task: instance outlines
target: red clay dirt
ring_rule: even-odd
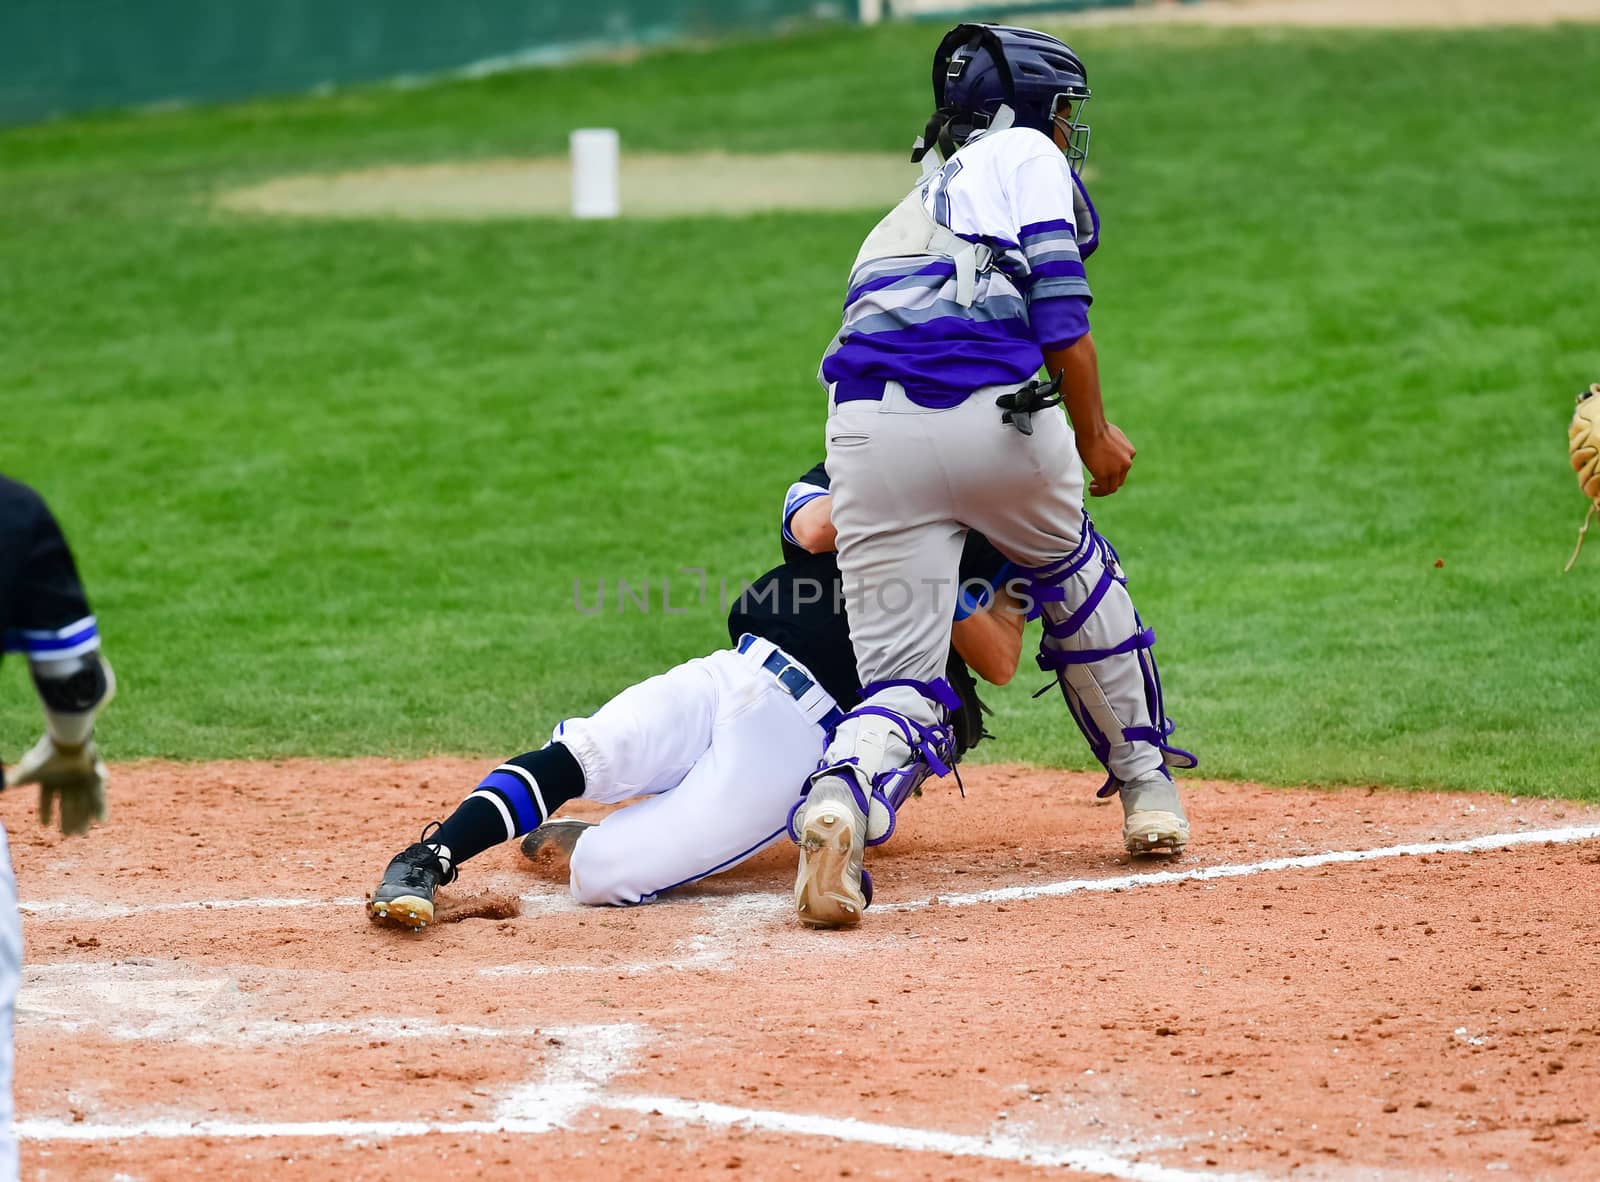
[[[773,849],[729,874],[647,908],[595,911],[569,903],[559,857],[529,865],[512,845],[483,855],[441,899],[498,901],[514,918],[465,919],[417,934],[370,927],[360,902],[390,856],[476,783],[484,764],[441,760],[127,765],[114,769],[112,823],[82,841],[39,830],[21,793],[1,799],[24,901],[27,964],[18,1020],[17,1096],[25,1179],[515,1179],[556,1166],[564,1179],[681,1176],[1006,1179],[1062,1174],[1175,1182],[1226,1177],[1600,1178],[1600,1117],[1597,1113],[1600,841],[1569,830],[1600,825],[1600,810],[1563,802],[1368,790],[1320,792],[1184,781],[1196,836],[1184,858],[1131,863],[1120,851],[1118,809],[1092,801],[1097,778],[1002,765],[972,769],[964,802],[946,780],[905,811],[897,838],[869,855],[878,898],[856,932],[805,932],[791,919],[792,849]],[[1562,829],[1559,841],[1174,880],[1163,871],[1252,866],[1271,859]],[[972,901],[963,894],[1128,876],[1154,877],[1151,885]]]

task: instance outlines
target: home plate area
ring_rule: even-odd
[[[1368,790],[1313,792],[1185,780],[1195,840],[1183,858],[1131,861],[1120,851],[1118,810],[1093,803],[1096,778],[1014,766],[973,768],[965,800],[941,782],[905,812],[900,834],[870,857],[879,896],[858,931],[806,932],[792,917],[792,848],[773,849],[727,875],[641,909],[587,910],[568,901],[559,857],[530,864],[511,845],[474,860],[444,896],[470,917],[415,933],[371,927],[361,903],[389,857],[476,781],[478,763],[444,760],[124,765],[111,825],[70,843],[33,825],[20,798],[3,802],[21,886],[28,958],[17,1016],[17,1099],[24,1179],[526,1178],[554,1165],[565,1179],[698,1176],[984,1179],[1061,1175],[1173,1182],[1225,1178],[1586,1178],[1600,1176],[1600,1120],[1587,1090],[1600,1065],[1600,1020],[1589,1001],[1600,967],[1600,811],[1567,802]]]

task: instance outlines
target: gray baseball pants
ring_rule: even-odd
[[[956,600],[959,561],[967,528],[978,529],[1011,561],[1033,569],[1058,562],[1078,549],[1085,528],[1083,471],[1070,424],[1059,408],[1036,413],[1031,437],[1004,423],[994,400],[1011,387],[980,389],[954,409],[934,410],[917,406],[896,383],[888,383],[883,401],[830,402],[826,463],[853,647],[863,684],[899,678],[927,682],[943,676]],[[1063,670],[1074,704],[1111,740],[1106,764],[1124,783],[1163,766],[1163,751],[1150,741],[1123,742],[1122,730],[1152,726],[1140,653],[1125,652]],[[1074,635],[1044,645],[1070,651],[1112,649],[1139,631],[1133,604],[1120,580],[1112,582]],[[1108,559],[1092,547],[1080,567],[1061,584],[1062,602],[1044,604],[1046,621],[1068,621],[1099,586]],[[937,721],[935,704],[907,687],[888,687],[865,701],[930,726]],[[831,764],[854,754],[856,724],[849,719],[839,727],[823,761]]]

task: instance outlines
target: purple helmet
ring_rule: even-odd
[[[912,156],[916,162],[935,144],[946,159],[977,130],[1022,125],[1049,135],[1057,125],[1066,133],[1068,161],[1077,167],[1087,158],[1089,127],[1081,118],[1082,107],[1090,97],[1085,68],[1075,53],[1055,36],[1017,27],[967,23],[956,26],[943,38],[935,55],[932,74],[935,110]]]

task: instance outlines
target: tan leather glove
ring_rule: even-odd
[[[1578,396],[1576,407],[1569,425],[1569,452],[1571,465],[1577,476],[1581,490],[1591,503],[1572,555],[1564,569],[1570,570],[1576,560],[1591,519],[1600,508],[1600,381]]]
[[[40,824],[50,826],[59,801],[59,826],[64,835],[86,834],[93,823],[104,820],[107,814],[106,797],[107,768],[92,738],[79,746],[61,747],[47,732],[16,766],[7,770],[5,782],[8,787],[37,783],[40,789],[39,806]]]

